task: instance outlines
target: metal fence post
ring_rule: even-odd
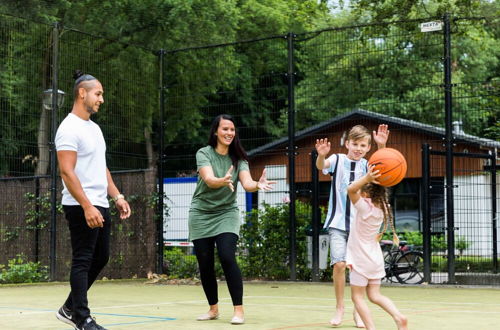
[[[429,201],[430,197],[430,149],[429,144],[422,144],[422,191],[423,197],[422,195],[423,235],[423,244],[424,266],[424,282],[431,283],[431,260],[432,256],[431,245],[431,232],[430,209],[430,205]]]
[[[448,264],[448,283],[455,283],[455,243],[454,208],[453,204],[454,200],[453,191],[454,187],[453,178],[453,143],[452,120],[452,106],[451,51],[451,41],[450,18],[449,14],[444,14],[444,87],[445,107],[445,137],[446,159],[446,194],[447,238]]]
[[[312,210],[312,281],[316,282],[319,281],[319,229],[320,223],[319,200],[319,184],[318,171],[316,167],[316,161],[318,154],[314,148],[311,153],[311,167],[312,189],[312,200],[311,204]]]
[[[36,213],[35,220],[35,231],[34,229],[35,236],[34,240],[35,248],[35,262],[39,262],[39,244],[40,230],[39,226],[40,218],[40,179],[37,175],[35,178],[35,215]]]
[[[56,228],[57,224],[57,169],[55,143],[55,137],[57,126],[58,100],[58,45],[59,23],[56,22],[52,31],[52,92],[51,136],[49,144],[50,156],[50,166],[51,186],[50,190],[51,194],[51,215],[50,238],[50,280],[53,281],[56,279],[56,256],[57,234]]]
[[[492,229],[493,251],[493,271],[495,274],[498,273],[498,247],[497,226],[498,222],[497,219],[498,215],[497,210],[497,192],[496,194],[497,184],[496,175],[497,169],[496,164],[497,154],[495,150],[491,156],[491,185],[492,217]]]
[[[159,130],[159,140],[157,173],[158,177],[158,198],[157,221],[157,258],[156,273],[161,274],[163,270],[163,246],[164,248],[163,235],[164,209],[164,186],[163,167],[165,159],[164,150],[164,136],[165,124],[164,119],[165,87],[164,64],[165,50],[161,49],[158,53],[159,59],[159,123],[160,121]]]
[[[287,34],[288,50],[288,68],[287,72],[288,80],[288,140],[289,180],[290,198],[289,211],[290,217],[289,221],[290,243],[290,280],[296,280],[296,260],[297,256],[296,249],[296,223],[295,204],[296,200],[295,181],[295,111],[294,78],[294,41],[295,35],[291,32]]]

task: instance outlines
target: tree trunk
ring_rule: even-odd
[[[50,158],[49,141],[51,133],[50,131],[51,125],[51,111],[44,109],[42,104],[37,138],[38,154],[38,159],[34,175],[46,175],[50,164]],[[42,66],[42,72],[43,90],[44,90],[51,85],[51,72],[53,39],[51,33],[50,35],[44,56],[44,60]]]
[[[39,126],[37,138],[38,152],[38,160],[37,165],[35,171],[35,176],[42,175],[46,175],[49,167],[50,161],[49,145],[48,144],[50,136],[50,131],[51,111],[43,109],[42,107]]]
[[[145,127],[144,130],[145,141],[146,145],[146,149],[148,164],[148,169],[154,169],[156,164],[156,155],[155,155],[152,142],[151,131],[149,127]]]

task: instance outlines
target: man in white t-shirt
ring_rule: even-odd
[[[56,314],[58,319],[72,326],[76,329],[89,330],[99,330],[104,329],[91,317],[86,293],[108,261],[109,255],[110,221],[108,196],[112,197],[121,219],[125,219],[130,216],[131,210],[129,205],[114,183],[107,167],[105,158],[106,146],[102,133],[98,125],[89,119],[91,115],[98,112],[100,105],[104,103],[102,84],[91,75],[75,72],[74,103],[71,113],[62,121],[57,131],[55,141],[60,172],[63,181],[62,202],[71,237],[72,253],[72,261],[70,277],[71,291],[66,301]]]

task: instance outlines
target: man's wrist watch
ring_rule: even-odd
[[[115,202],[120,199],[125,199],[124,195],[120,193],[111,199]]]

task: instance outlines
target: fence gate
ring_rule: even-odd
[[[453,152],[453,196],[446,196],[446,183],[445,162],[446,152],[432,150],[428,145],[423,145],[423,190],[423,229],[425,266],[424,264],[425,281],[432,283],[485,284],[500,284],[500,274],[498,274],[498,233],[497,216],[499,191],[496,158],[496,154],[474,153],[467,152]],[[452,203],[448,203],[448,198],[452,198]]]

